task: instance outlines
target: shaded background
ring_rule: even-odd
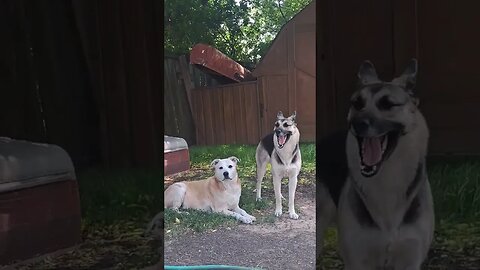
[[[478,86],[480,75],[479,61],[480,31],[478,27],[480,20],[476,12],[480,7],[480,1],[416,0],[391,0],[387,1],[375,0],[364,1],[342,0],[317,0],[317,53],[318,57],[317,68],[317,134],[321,136],[334,129],[345,126],[349,98],[355,88],[357,70],[362,61],[369,59],[374,63],[381,78],[387,80],[399,75],[410,58],[417,57],[419,65],[416,92],[420,99],[420,107],[426,118],[431,131],[430,146],[430,154],[476,154],[480,153],[480,127],[476,118],[480,113],[480,93]]]

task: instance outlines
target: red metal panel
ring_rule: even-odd
[[[81,241],[80,229],[80,207],[77,182],[72,180],[64,181],[0,194],[0,265],[6,264],[16,260],[31,258],[37,255],[48,253],[76,245]]]
[[[237,82],[254,80],[254,78],[249,70],[245,68],[241,65],[230,58],[218,50],[210,46],[203,44],[196,44],[192,49],[190,53],[190,63],[200,65],[216,73],[224,76],[233,80]]]
[[[189,153],[188,149],[184,149],[182,150],[170,152],[164,154],[164,171],[165,175],[169,175],[184,171],[189,170],[190,166],[189,165]]]

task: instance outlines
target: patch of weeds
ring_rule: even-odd
[[[233,217],[226,216],[222,214],[188,209],[189,210],[181,210],[187,213],[178,213],[170,209],[165,209],[165,231],[167,235],[170,234],[170,235],[187,232],[188,231],[201,232],[217,228],[221,226],[233,226],[239,222]]]
[[[252,190],[242,189],[242,193],[239,204],[241,208],[245,210],[248,213],[253,213],[254,211],[255,210],[259,210],[258,211],[266,209],[271,203],[265,200],[256,201],[256,195]]]
[[[458,222],[464,222],[480,220],[480,160],[472,158],[445,158],[441,159],[437,157],[429,160],[428,169],[429,178],[431,185],[437,220],[446,220]]]

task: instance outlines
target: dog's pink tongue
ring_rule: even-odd
[[[284,135],[278,135],[278,141],[279,145],[281,145],[285,144],[286,140],[286,136]]]
[[[372,166],[380,162],[382,157],[381,145],[381,141],[379,137],[373,137],[371,138],[364,138],[363,141],[363,163],[368,166]]]

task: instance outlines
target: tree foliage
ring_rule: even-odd
[[[166,53],[176,55],[188,53],[191,48],[197,43],[205,43],[215,47],[233,59],[241,62],[256,63],[266,51],[272,41],[283,25],[313,0],[188,0],[165,0],[165,6],[165,40],[164,47]]]

